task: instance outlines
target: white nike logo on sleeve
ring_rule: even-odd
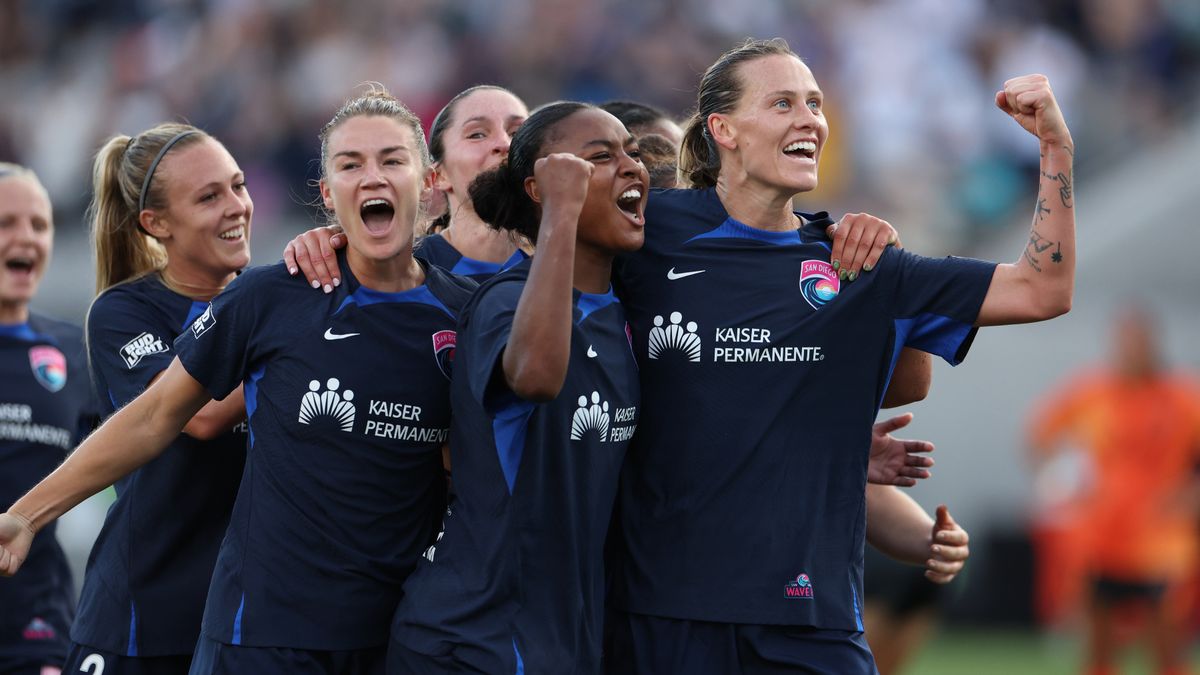
[[[324,335],[324,339],[332,341],[344,339],[360,335],[360,333],[356,333],[336,334],[332,332],[332,329],[327,329]]]
[[[667,273],[668,280],[676,280],[705,272],[705,269],[676,273],[673,266]]]

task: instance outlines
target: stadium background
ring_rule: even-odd
[[[826,94],[833,135],[823,160],[821,189],[801,202],[803,208],[871,212],[894,223],[909,249],[934,256],[951,253],[1009,260],[1020,250],[1033,206],[1038,145],[991,104],[992,94],[1007,77],[1033,72],[1048,74],[1077,142],[1079,278],[1074,312],[1049,324],[984,330],[962,368],[937,367],[930,399],[909,408],[918,416],[907,434],[937,443],[935,477],[912,492],[928,508],[945,501],[973,536],[970,571],[956,582],[946,628],[911,670],[923,673],[1068,673],[1076,664],[1079,645],[1062,631],[1035,632],[1028,532],[1031,520],[1071,484],[1071,468],[1036,477],[1023,455],[1021,428],[1036,398],[1070,369],[1105,358],[1111,310],[1130,297],[1151,305],[1163,317],[1167,354],[1174,363],[1196,371],[1200,319],[1199,222],[1193,201],[1200,142],[1200,4],[1193,0],[757,0],[613,0],[364,0],[353,3],[316,0],[0,0],[0,158],[33,166],[53,196],[57,229],[55,259],[34,305],[41,312],[81,323],[92,294],[94,276],[82,213],[88,199],[90,157],[107,134],[135,132],[163,119],[183,119],[205,128],[226,143],[245,169],[256,206],[253,239],[256,264],[276,261],[284,241],[316,221],[311,203],[319,127],[360,81],[381,80],[428,123],[449,97],[469,84],[505,84],[533,106],[555,99],[632,98],[657,105],[682,118],[689,110],[700,73],[718,54],[746,37],[784,36],[811,67]],[[68,516],[60,535],[81,566],[106,504],[101,497]]]

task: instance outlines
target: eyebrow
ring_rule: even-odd
[[[386,155],[401,151],[409,151],[408,147],[404,145],[387,146],[379,150],[377,154]],[[332,158],[345,157],[355,158],[364,156],[363,152],[356,150],[345,150],[333,154]]]
[[[466,126],[473,123],[480,123],[489,122],[489,117],[481,115],[465,119],[463,121],[461,126]],[[511,115],[504,119],[504,123],[510,123],[527,119],[527,116],[521,115]]]
[[[211,181],[196,188],[193,192],[198,194],[214,187],[220,187],[224,185],[224,183],[220,181]],[[236,181],[239,179],[244,179],[245,175],[244,171],[238,171],[230,177],[230,181]]]
[[[606,139],[595,139],[584,144],[583,147],[588,147],[596,145],[602,146],[607,148],[614,147],[615,144]],[[621,147],[632,145],[636,143],[636,137],[631,134],[621,143]]]
[[[770,98],[783,97],[796,99],[797,98],[801,98],[800,94],[794,90],[777,90],[767,94],[764,98]],[[815,95],[819,96],[823,96],[823,93],[818,89],[813,89],[808,91],[804,96],[807,97]]]

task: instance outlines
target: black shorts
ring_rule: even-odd
[[[842,675],[879,675],[873,658],[862,632],[817,629],[812,627],[722,623],[676,619],[609,611],[604,660],[604,672],[613,675],[768,675],[781,674]]]
[[[191,655],[178,655],[151,657],[134,657],[121,655],[72,642],[69,647],[66,662],[63,668],[63,673],[73,675],[84,673],[88,675],[187,675],[191,661]]]
[[[190,673],[194,675],[257,675],[261,674],[312,675],[385,675],[386,645],[364,649],[331,651],[265,647],[250,647],[225,644],[202,635],[199,639]]]
[[[1154,604],[1159,603],[1165,594],[1168,585],[1165,581],[1153,579],[1120,578],[1103,574],[1097,574],[1091,578],[1091,586],[1094,600],[1100,604],[1115,604],[1135,600],[1139,600]]]
[[[867,546],[865,561],[864,606],[884,611],[892,617],[904,618],[924,610],[938,608],[946,591],[946,586],[933,583],[924,576],[925,568],[900,563]]]

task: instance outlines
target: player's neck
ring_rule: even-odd
[[[412,255],[411,245],[406,250],[386,259],[374,259],[361,255],[350,246],[347,251],[347,263],[360,285],[372,290],[389,293],[405,292],[425,283],[425,271]]]
[[[592,294],[602,294],[607,293],[611,286],[612,266],[613,256],[609,253],[602,252],[577,243],[576,247],[573,274],[573,287],[582,292]]]
[[[761,184],[744,174],[731,176],[722,171],[716,186],[717,194],[728,214],[736,220],[751,227],[769,231],[785,231],[797,229],[801,224],[798,217],[792,212],[792,195],[783,193],[776,189]],[[735,175],[739,172],[727,172]]]
[[[13,302],[0,301],[0,325],[17,325],[27,323],[29,316],[28,303],[24,301],[11,301]]]
[[[503,263],[513,255],[517,247],[507,232],[492,228],[479,218],[469,203],[452,204],[451,211],[452,215],[448,226],[441,234],[444,239],[463,256],[477,260],[495,263]]]
[[[177,294],[199,301],[207,302],[218,294],[236,277],[236,273],[231,272],[222,276],[194,267],[178,263],[174,264],[169,264],[160,271],[160,276],[165,286]]]

